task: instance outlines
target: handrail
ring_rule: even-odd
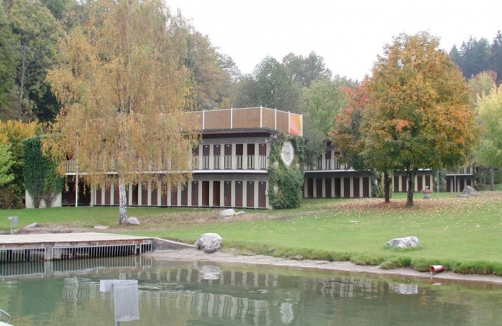
[[[8,313],[1,309],[0,310],[0,318],[2,313],[3,314],[7,316],[8,318],[7,323],[11,321],[10,320],[13,318]]]

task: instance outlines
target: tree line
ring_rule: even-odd
[[[499,30],[491,43],[485,38],[478,39],[470,37],[468,41],[463,41],[459,48],[455,45],[452,48],[449,53],[451,60],[457,64],[461,70],[466,80],[470,79],[482,72],[487,71],[492,71],[496,73],[495,77],[498,85],[502,82],[502,32]]]

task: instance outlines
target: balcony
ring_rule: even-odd
[[[474,173],[474,168],[473,166],[467,166],[469,167],[464,167],[454,170],[445,172],[447,173],[445,174],[449,176],[452,175],[473,175]]]
[[[216,156],[210,155],[212,156],[205,156],[201,157],[197,156],[192,156],[192,169],[198,171],[235,170],[268,170],[268,160],[266,156],[260,155],[224,155]]]
[[[254,129],[260,128],[275,130],[299,136],[303,136],[303,115],[272,109],[261,107],[254,107],[250,108],[244,108],[220,110],[200,111],[189,113],[194,116],[196,125],[204,132],[227,130],[233,130]]]
[[[346,170],[350,169],[344,164],[341,164],[336,158],[332,158],[328,159],[319,158],[316,163],[317,164],[306,166],[305,171],[323,171],[342,170]]]
[[[210,156],[199,157],[195,155],[191,157],[191,166],[193,171],[212,171],[235,170],[259,170],[266,171],[268,168],[268,160],[266,156],[258,155]],[[77,165],[75,160],[67,160],[65,169],[66,174],[85,173],[85,171],[77,171]],[[152,165],[148,165],[148,170],[144,171],[163,171],[168,172],[174,170],[170,168],[170,163],[168,163],[167,167],[156,167]],[[110,173],[114,172],[112,169]]]

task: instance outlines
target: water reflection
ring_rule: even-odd
[[[12,263],[0,264],[0,280],[6,280],[10,278],[37,278],[48,277],[61,274],[67,272],[84,272],[93,270],[123,268],[127,268],[146,267],[151,266],[152,262],[151,258],[140,257],[136,256],[126,256],[122,257],[86,259],[43,261],[37,261],[22,263]]]
[[[13,325],[117,325],[120,321],[129,320],[128,325],[330,325],[338,324],[351,325],[427,325],[434,324],[457,325],[497,325],[502,318],[499,307],[502,302],[502,287],[494,286],[490,289],[464,288],[460,286],[434,286],[430,284],[367,278],[357,274],[339,274],[331,272],[314,273],[297,270],[229,264],[181,262],[159,262],[133,257],[121,257],[117,260],[111,259],[83,262],[69,261],[65,265],[45,263],[43,272],[38,273],[4,276],[0,286],[0,308],[10,312]],[[127,290],[120,288],[121,284],[130,286]]]
[[[138,288],[138,280],[100,280],[100,292],[109,292],[113,293],[114,301],[114,306],[115,324],[118,326],[122,322],[127,322],[139,320]]]
[[[219,279],[221,270],[219,266],[217,265],[207,263],[203,263],[197,262],[195,266],[200,274],[201,272],[201,278],[205,280],[217,280]]]

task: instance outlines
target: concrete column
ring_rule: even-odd
[[[233,179],[231,182],[231,206],[234,207],[235,205],[235,182]]]
[[[243,146],[242,166],[243,170],[247,170],[247,143],[244,143]]]
[[[142,199],[143,195],[142,194],[143,184],[142,182],[138,182],[138,206],[141,206],[142,204]]]
[[[211,144],[209,146],[209,168],[210,170],[214,170],[214,146],[215,145]]]
[[[114,205],[115,204],[114,201],[114,196],[115,188],[113,184],[111,184],[110,187],[110,205]],[[118,202],[117,204],[119,204]]]

